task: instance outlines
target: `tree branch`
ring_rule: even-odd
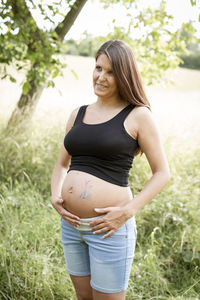
[[[34,24],[35,29],[33,32],[37,31],[37,35],[38,34],[40,33],[40,29],[39,29],[35,20],[30,12],[25,0],[11,0],[7,2],[9,2],[12,8],[12,11],[14,15],[16,20],[20,23],[23,23],[24,26],[28,26],[26,24],[26,22],[28,18],[32,20],[32,24]]]
[[[40,41],[43,45],[44,44],[43,35],[43,31],[39,29],[39,28],[28,7],[25,0],[9,0],[9,1],[11,5],[13,14],[14,14],[14,18],[18,24],[19,28],[23,35],[24,30],[22,29],[28,26],[29,33],[29,34],[32,38],[32,41],[27,41],[27,44],[28,48],[31,52],[35,51],[35,47],[34,44],[36,41]],[[27,20],[29,20],[29,25],[31,22],[31,26],[27,25]]]
[[[68,32],[74,23],[74,22],[78,16],[80,12],[85,4],[87,0],[76,0],[71,9],[66,16],[62,22],[55,28],[55,32],[56,32],[60,40],[63,41],[63,40],[65,36]]]

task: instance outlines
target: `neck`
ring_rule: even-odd
[[[107,108],[112,107],[110,108],[116,107],[120,107],[124,106],[128,104],[128,102],[123,100],[120,98],[111,98],[107,99],[98,97],[97,100],[96,104],[97,103],[99,107],[109,107]]]

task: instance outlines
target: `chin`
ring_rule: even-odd
[[[96,96],[102,99],[108,99],[109,97],[109,95],[104,95],[100,93],[96,93]]]
[[[107,96],[106,93],[103,92],[98,90],[94,90],[95,95],[101,97],[106,97]]]

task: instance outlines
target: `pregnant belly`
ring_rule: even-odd
[[[61,196],[64,201],[63,206],[70,212],[82,218],[93,217],[99,215],[94,210],[94,208],[102,208],[112,206],[118,206],[122,204],[132,200],[132,195],[131,191],[129,187],[124,187],[112,184],[85,172],[71,170],[67,175],[64,181],[62,188],[62,192]]]

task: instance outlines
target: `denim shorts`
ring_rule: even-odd
[[[89,222],[99,217],[93,217],[95,218],[80,219],[82,224],[79,228],[77,228],[71,225],[62,218],[61,219],[61,237],[66,263],[66,269],[69,274],[77,276],[86,276],[90,275],[91,277],[90,283],[92,288],[103,293],[116,293],[121,292],[127,289],[135,248],[137,232],[136,228],[135,217],[131,218],[114,233],[114,234],[107,238],[101,238],[107,233],[97,234],[93,234],[89,226]]]

